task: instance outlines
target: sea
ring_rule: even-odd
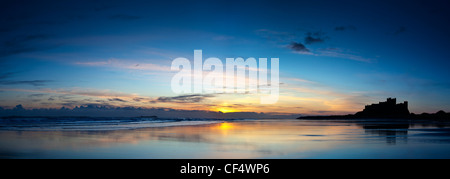
[[[338,119],[334,120],[292,119],[201,119],[183,118],[165,119],[152,117],[120,118],[73,117],[9,117],[0,119],[0,158],[24,159],[47,158],[62,158],[66,159],[91,158],[122,158],[179,159],[220,159],[224,158],[263,159],[342,159],[390,159],[394,158],[407,159],[419,159],[450,158],[450,123],[445,121],[428,120],[388,119]]]

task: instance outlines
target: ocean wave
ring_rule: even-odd
[[[137,117],[131,118],[127,117],[122,118],[118,117],[4,117],[0,119],[0,130],[15,130],[38,131],[78,131],[109,130],[122,130],[153,127],[170,127],[175,126],[198,125],[211,124],[236,120],[252,120],[250,119],[216,119],[194,118],[158,118],[155,116],[151,116],[147,117]]]

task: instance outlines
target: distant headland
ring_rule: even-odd
[[[442,120],[450,120],[450,113],[443,112],[442,110],[432,114],[426,113],[418,114],[410,113],[408,109],[408,104],[407,100],[402,103],[396,103],[396,98],[387,98],[387,100],[383,102],[380,102],[376,104],[366,105],[363,110],[354,114],[342,115],[320,116],[301,116],[296,119],[421,119]]]

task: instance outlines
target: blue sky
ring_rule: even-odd
[[[450,44],[449,6],[447,1],[230,1],[99,1],[90,2],[74,1],[59,1],[3,2],[0,13],[0,69],[0,107],[11,108],[18,104],[23,104],[25,108],[47,108],[72,107],[90,104],[115,106],[160,107],[191,110],[191,109],[319,114],[344,114],[360,110],[365,105],[383,100],[388,97],[397,97],[399,101],[409,100],[411,111],[417,113],[450,110],[450,88],[448,51]],[[193,59],[194,49],[202,49],[204,58],[217,57],[223,60],[228,57],[280,58],[280,99],[276,105],[261,105],[254,101],[254,96],[226,95],[202,96],[201,100],[161,101],[161,97],[177,97],[170,89],[170,80],[176,72],[170,71],[171,61],[179,56]]]

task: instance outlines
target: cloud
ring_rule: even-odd
[[[1,89],[7,91],[27,92],[38,93],[42,93],[59,94],[58,98],[61,100],[66,99],[71,99],[70,95],[87,96],[91,97],[106,98],[111,98],[132,99],[139,96],[134,94],[130,94],[126,93],[111,91],[112,90],[88,89],[84,89],[77,88],[73,89]]]
[[[31,35],[25,35],[16,36],[8,40],[4,41],[0,47],[0,58],[18,54],[30,52],[39,51],[50,49],[56,47],[54,46],[45,45],[41,44],[36,44],[39,42],[51,38],[51,35],[45,34],[35,34]]]
[[[355,31],[356,29],[356,27],[352,25],[347,25],[349,26],[339,26],[335,27],[335,29],[333,30],[338,31],[345,31],[350,30]]]
[[[303,83],[307,83],[314,84],[318,82],[316,82],[300,78],[283,78],[283,80],[287,80],[297,82]]]
[[[308,53],[311,51],[305,47],[306,46],[300,43],[294,42],[292,42],[289,46],[288,44],[288,48],[289,48],[295,52],[302,53]]]
[[[35,108],[28,106],[23,107],[22,105],[18,105],[14,108],[0,110],[0,116],[78,116],[101,117],[126,117],[149,116],[151,115],[160,118],[192,118],[215,119],[247,119],[251,118],[268,119],[286,119],[298,117],[298,114],[268,113],[246,112],[224,113],[213,111],[197,109],[195,110],[190,110],[170,108],[153,108],[121,107],[110,105],[89,104],[89,103],[80,105],[69,102],[56,108]],[[67,108],[63,106],[73,106],[73,108]],[[46,104],[48,103],[42,102],[39,104]]]
[[[345,50],[338,48],[326,48],[324,49],[319,49],[315,55],[320,56],[333,57],[347,59],[355,61],[366,62],[368,63],[373,62],[376,60],[352,54],[352,52],[346,52]]]
[[[143,18],[141,16],[137,16],[124,14],[114,14],[116,15],[112,15],[108,17],[109,19],[116,20],[135,20]]]
[[[309,32],[305,35],[307,35],[304,40],[306,42],[304,43],[308,45],[316,43],[321,43],[326,42],[324,41],[330,37],[324,36],[326,34],[320,31],[316,32]]]
[[[172,97],[159,97],[157,100],[157,102],[167,102],[184,103],[197,103],[201,102],[207,98],[215,97],[213,96],[215,95],[207,94],[193,94],[191,95],[183,95]]]
[[[305,44],[307,44],[320,43],[324,42],[324,39],[320,38],[315,38],[311,36],[307,36],[306,38],[305,36]]]
[[[78,88],[72,89],[24,89],[4,88],[0,90],[6,91],[19,92],[26,92],[31,94],[24,96],[18,96],[16,99],[17,102],[24,101],[38,102],[33,100],[38,100],[45,101],[49,107],[54,107],[58,105],[68,106],[72,106],[86,104],[116,105],[125,104],[143,106],[148,106],[148,102],[154,100],[155,98],[140,96],[138,94],[134,94],[118,92],[108,90],[92,89],[82,89]],[[29,104],[36,106],[35,102],[34,104]]]
[[[296,53],[304,55],[309,55],[327,57],[331,57],[347,59],[355,61],[366,62],[368,63],[376,61],[373,59],[364,57],[357,55],[350,51],[337,48],[313,49],[306,47],[306,45],[310,45],[320,43],[325,43],[330,37],[325,35],[327,34],[321,31],[307,32],[303,43],[296,41],[292,40],[298,38],[295,34],[291,33],[281,32],[274,31],[266,29],[257,30],[257,33],[262,36],[267,38],[269,40],[276,40],[280,43],[286,43],[286,41],[291,39],[291,42],[289,45],[283,45],[281,46],[286,47]],[[350,25],[347,26],[338,26],[334,29],[337,31],[352,30],[356,30],[356,27]],[[399,29],[399,31],[403,31],[406,29]]]
[[[0,85],[20,85],[22,84],[36,86],[43,86],[47,85],[48,82],[54,82],[51,80],[25,80],[23,81],[0,81]]]
[[[82,62],[75,62],[76,65],[93,66],[100,66],[118,68],[136,70],[161,71],[171,71],[171,70],[170,66],[164,66],[156,64],[148,63],[141,63],[135,62],[128,60],[121,60],[112,58],[106,61],[102,61]]]
[[[31,98],[34,97],[41,97],[45,95],[46,94],[32,94],[28,96]]]
[[[309,50],[306,46],[300,43],[294,42],[287,46],[296,53],[302,54],[305,55],[311,55],[321,57],[319,56],[326,57],[332,57],[345,59],[362,62],[370,63],[375,61],[375,59],[368,58],[353,54],[355,52],[352,52],[338,48],[330,48],[318,49],[314,51],[314,53]]]
[[[328,113],[333,113],[336,111],[329,111],[323,110],[319,110],[317,111],[310,111],[313,113],[325,114]]]
[[[111,98],[109,99],[107,100],[112,102],[114,101],[121,102],[126,102],[128,101],[118,98]]]
[[[136,98],[131,99],[136,102],[140,102],[144,100],[146,100],[146,98],[138,97],[134,97]]]

